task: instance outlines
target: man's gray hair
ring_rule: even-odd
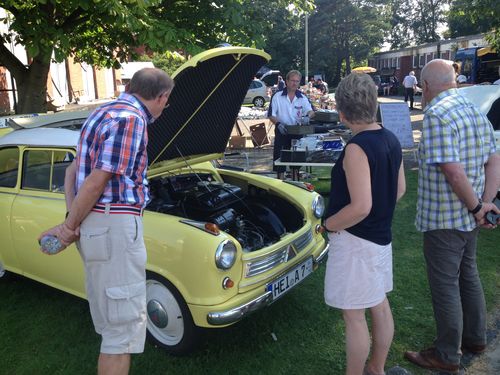
[[[456,76],[455,71],[452,64],[449,60],[438,59],[434,59],[429,62],[423,67],[420,75],[422,82],[426,81],[441,86],[450,84],[456,82]]]
[[[156,68],[143,68],[135,73],[132,78],[127,92],[130,94],[136,94],[146,100],[151,100],[166,92],[170,92],[174,87],[174,81],[169,77],[167,73],[160,69]]]
[[[299,77],[300,80],[302,77],[302,73],[297,70],[292,70],[288,72],[286,76],[286,80],[290,80],[288,79],[293,75],[295,75]]]
[[[341,81],[335,92],[335,97],[337,110],[342,112],[347,121],[355,123],[371,123],[376,121],[377,103],[377,87],[372,79],[369,75],[362,73],[351,73]]]

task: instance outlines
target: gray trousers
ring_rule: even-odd
[[[463,232],[455,230],[432,230],[424,233],[424,253],[427,266],[428,279],[431,292],[437,335],[434,344],[442,360],[448,363],[456,364],[460,363],[462,343],[469,345],[480,345],[486,343],[486,309],[484,295],[476,263],[476,247],[479,227],[470,232]]]

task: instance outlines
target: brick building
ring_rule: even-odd
[[[430,43],[393,50],[375,53],[368,61],[368,65],[375,68],[383,74],[386,71],[391,71],[398,79],[401,82],[408,73],[413,70],[418,80],[420,76],[420,72],[424,65],[433,59],[440,58],[448,60],[454,60],[456,51],[460,48],[466,48],[478,46],[488,46],[483,34],[477,34],[479,35],[465,36],[452,39],[441,40],[437,42]]]

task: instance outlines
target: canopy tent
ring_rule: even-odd
[[[489,53],[495,53],[495,50],[491,47],[487,46],[489,47],[484,47],[477,50],[477,56],[480,57],[481,57]]]
[[[352,68],[352,72],[359,73],[374,73],[378,70],[377,69],[372,67],[367,66],[363,66],[361,67],[357,67],[353,69]]]

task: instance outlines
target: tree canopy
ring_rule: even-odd
[[[280,8],[292,6],[300,10],[308,4],[304,1],[274,0],[265,1],[231,0],[193,1],[177,0],[109,0],[105,1],[97,0],[4,0],[1,5],[9,13],[2,21],[8,26],[7,32],[0,34],[0,63],[8,69],[16,80],[19,101],[17,113],[39,112],[45,109],[47,79],[51,60],[62,61],[69,55],[73,55],[76,60],[99,66],[112,67],[134,56],[138,46],[145,46],[152,51],[183,50],[193,52],[212,47],[223,41],[235,44],[262,47],[267,31],[271,29],[271,20],[267,17],[266,6]],[[26,47],[29,58],[27,66],[6,47],[5,43],[21,44]]]

